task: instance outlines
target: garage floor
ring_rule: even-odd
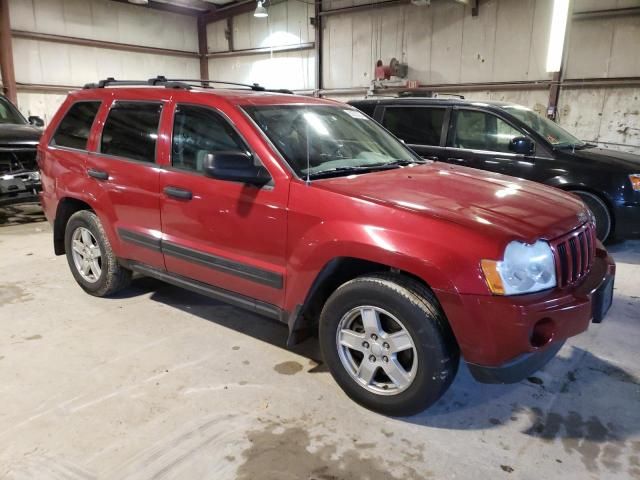
[[[115,299],[97,299],[83,293],[71,277],[64,257],[53,257],[50,227],[35,212],[17,213],[0,225],[0,479],[170,478],[254,479],[329,479],[556,478],[570,479],[607,478],[640,479],[640,240],[611,246],[619,266],[615,303],[605,323],[568,342],[555,360],[529,380],[511,386],[486,386],[475,383],[464,366],[446,396],[429,411],[408,419],[386,418],[358,407],[340,391],[320,361],[316,343],[310,340],[292,351],[285,349],[286,327],[150,279],[137,279],[133,287]]]

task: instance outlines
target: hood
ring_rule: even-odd
[[[586,148],[573,151],[570,149],[564,149],[560,150],[566,155],[578,159],[585,160],[591,163],[593,167],[600,168],[604,167],[610,170],[613,168],[617,170],[622,170],[626,173],[640,173],[640,155],[607,149],[599,148]]]
[[[438,164],[432,164],[352,176],[334,178],[313,182],[316,186],[346,195],[413,212],[423,216],[435,217],[467,226],[481,231],[486,235],[498,235],[531,243],[540,238],[549,240],[560,236],[583,224],[587,219],[586,209],[579,198],[556,189],[529,181],[469,168]]]
[[[15,146],[36,146],[42,134],[42,130],[29,124],[8,124],[0,123],[0,147]]]

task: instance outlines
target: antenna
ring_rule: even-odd
[[[309,123],[306,116],[305,117],[306,142],[306,184],[309,185],[310,183],[310,150],[309,127]],[[305,115],[309,110],[305,109]]]

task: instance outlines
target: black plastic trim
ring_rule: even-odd
[[[282,309],[274,305],[207,284],[178,275],[163,271],[147,265],[134,262],[128,262],[128,267],[141,274],[158,279],[165,282],[209,297],[253,312],[267,317],[281,321],[286,318]]]
[[[174,244],[166,241],[162,241],[162,249],[165,254],[228,273],[276,288],[281,289],[283,286],[283,280],[282,275],[221,257]]]
[[[546,364],[554,357],[564,344],[563,340],[552,344],[543,349],[534,352],[522,354],[514,359],[499,366],[483,366],[467,362],[469,369],[476,381],[481,383],[498,384],[507,384],[516,383],[528,377],[541,368]]]
[[[118,229],[118,234],[122,240],[131,243],[154,250],[160,252],[161,250],[161,240],[158,238],[134,232],[124,229]]]

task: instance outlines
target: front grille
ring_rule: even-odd
[[[556,274],[558,286],[562,288],[576,284],[587,275],[591,268],[595,255],[595,247],[596,241],[595,226],[591,223],[587,223],[571,232],[557,239],[551,243],[555,255],[556,263]]]

